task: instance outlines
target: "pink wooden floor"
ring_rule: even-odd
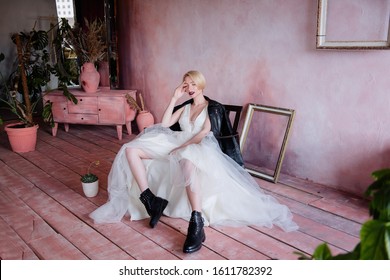
[[[331,188],[290,177],[283,174],[277,184],[257,179],[262,188],[290,207],[300,228],[298,232],[286,233],[277,228],[245,227],[236,228],[224,227],[206,227],[206,242],[201,250],[192,254],[185,254],[181,252],[187,228],[187,221],[164,217],[155,229],[149,228],[147,220],[129,222],[125,218],[121,223],[100,225],[94,224],[87,215],[107,200],[106,186],[107,176],[116,153],[121,145],[134,137],[126,134],[120,142],[116,137],[115,127],[71,125],[69,133],[65,133],[61,124],[56,138],[51,136],[49,127],[42,125],[39,131],[36,151],[23,154],[18,154],[11,152],[5,132],[0,130],[0,256],[2,260],[10,259],[59,259],[106,259],[140,259],[144,260],[157,259],[171,260],[184,259],[218,260],[223,259],[297,259],[295,252],[303,252],[309,256],[320,243],[327,242],[334,254],[352,250],[359,241],[359,233],[362,223],[368,219],[367,202]],[[96,198],[86,198],[82,193],[80,175],[85,172],[89,162],[100,159],[101,164],[95,170],[100,179],[100,191]]]

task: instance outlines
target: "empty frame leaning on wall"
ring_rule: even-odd
[[[243,156],[245,168],[250,174],[267,180],[276,183],[278,180],[286,148],[295,114],[294,110],[255,104],[249,104],[248,107],[244,124],[240,139],[240,148]]]
[[[317,25],[316,48],[321,49],[352,50],[361,50],[390,49],[390,0],[318,0]]]

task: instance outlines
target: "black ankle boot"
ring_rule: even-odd
[[[149,214],[151,218],[149,224],[153,229],[157,223],[162,215],[162,214],[168,203],[168,201],[162,198],[156,196],[151,192],[149,188],[143,192],[141,193],[140,198],[141,202],[144,204],[148,214]]]
[[[205,240],[204,224],[203,219],[200,212],[194,211],[193,210],[191,217],[188,228],[187,238],[186,239],[183,248],[183,252],[186,253],[192,253],[197,251],[201,249],[202,245],[202,244]]]

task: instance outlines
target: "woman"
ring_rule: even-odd
[[[280,204],[272,197],[263,193],[253,178],[234,160],[222,151],[214,135],[216,126],[215,111],[210,109],[212,104],[220,104],[203,95],[205,84],[204,76],[199,71],[189,71],[184,75],[182,83],[176,88],[163,116],[161,123],[147,129],[136,138],[122,147],[116,156],[108,178],[109,201],[90,215],[98,223],[120,221],[125,214],[129,214],[132,220],[142,219],[150,216],[150,227],[155,227],[162,214],[172,217],[189,219],[187,236],[183,248],[184,253],[191,253],[200,249],[205,239],[204,225],[257,225],[271,227],[274,223],[286,231],[296,230],[297,226],[292,220],[292,214],[286,206]],[[192,100],[175,108],[176,102],[187,93]],[[178,122],[182,131],[174,131],[169,128]]]

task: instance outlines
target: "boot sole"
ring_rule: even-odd
[[[203,244],[204,241],[205,243],[206,238],[205,234],[202,239],[202,241],[199,245],[199,246],[196,247],[191,249],[183,249],[183,252],[186,253],[192,253],[196,252],[200,250]]]

